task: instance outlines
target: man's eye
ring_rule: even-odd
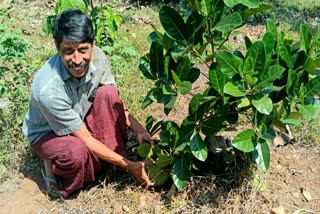
[[[73,53],[73,50],[71,49],[67,49],[63,50],[64,54],[67,54],[68,55]]]
[[[88,48],[80,48],[79,51],[81,53],[86,53],[88,50]]]

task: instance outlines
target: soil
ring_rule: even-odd
[[[301,139],[293,144],[271,148],[271,165],[269,171],[265,173],[258,171],[255,176],[234,189],[229,189],[219,185],[215,177],[205,178],[207,182],[202,182],[201,178],[195,178],[192,185],[185,191],[174,191],[174,197],[168,202],[169,187],[165,190],[152,188],[146,189],[139,187],[127,173],[110,170],[105,177],[100,178],[96,183],[87,186],[67,200],[50,200],[44,192],[44,185],[39,168],[27,163],[20,166],[19,173],[15,173],[0,186],[0,213],[131,213],[254,213],[274,213],[278,214],[289,213],[320,213],[320,142],[303,144]],[[264,29],[260,24],[255,26],[246,26],[240,30],[242,35],[234,37],[234,43],[240,43],[245,35],[251,38],[259,38]],[[180,112],[186,112],[181,109],[174,109],[169,119],[178,121],[185,116]],[[25,31],[33,35],[36,31],[32,26],[36,22],[31,19],[31,27]],[[178,106],[183,106],[189,100],[178,100]],[[33,6],[41,7],[46,4],[38,5],[37,1],[30,1]],[[201,79],[196,90],[201,90],[201,86],[205,80]],[[158,118],[165,117],[161,113],[157,113]],[[28,2],[22,5],[28,8]],[[36,17],[40,14],[32,14]]]
[[[244,183],[240,188],[229,191],[221,188],[218,192],[214,180],[210,187],[202,188],[197,193],[183,192],[176,192],[176,200],[183,196],[183,200],[192,203],[190,196],[193,196],[194,204],[184,204],[171,210],[171,212],[178,213],[193,213],[193,211],[200,211],[203,213],[242,213],[320,213],[320,148],[297,147],[294,145],[286,145],[288,146],[272,149],[272,156],[271,167],[267,173],[259,172],[256,177],[251,183],[251,189]],[[119,184],[119,177],[124,175],[118,175],[117,181],[112,181],[107,184],[101,180],[93,185],[88,186],[68,200],[58,200],[52,201],[43,193],[44,185],[38,168],[33,169],[25,166],[21,169],[22,173],[15,175],[0,186],[0,213],[10,213],[14,214],[19,213],[131,213],[135,212],[148,213],[166,213],[168,206],[163,196],[163,192],[144,189],[135,185],[130,177],[120,179],[128,185]],[[202,203],[202,207],[195,206],[198,204]],[[200,202],[206,198],[206,203]]]

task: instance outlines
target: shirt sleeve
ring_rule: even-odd
[[[70,134],[80,129],[83,123],[80,117],[72,108],[71,102],[67,96],[63,94],[59,93],[52,93],[49,95],[43,95],[39,97],[39,108],[42,114],[55,134],[59,136]]]

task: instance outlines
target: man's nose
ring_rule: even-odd
[[[83,58],[82,59],[81,53],[80,53],[77,51],[76,50],[73,54],[72,61],[73,63],[78,65],[82,62]]]

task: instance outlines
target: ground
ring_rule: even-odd
[[[138,186],[135,182],[127,173],[110,170],[105,177],[101,177],[96,183],[89,185],[69,199],[65,200],[51,200],[43,193],[44,185],[39,168],[27,163],[21,165],[18,173],[14,174],[0,185],[0,213],[124,213],[257,213],[320,213],[320,151],[319,138],[314,143],[302,137],[309,128],[307,123],[300,132],[294,134],[297,141],[290,144],[271,147],[272,156],[270,169],[267,173],[259,171],[249,179],[245,180],[238,186],[230,189],[222,186],[218,176],[194,178],[187,190],[181,191],[174,191],[168,188],[163,189],[151,188],[147,189]],[[40,8],[39,1],[34,1],[24,6],[34,7],[26,24],[28,28],[24,29],[26,34],[41,34],[32,26],[39,25],[40,19],[34,19],[38,14],[32,14]],[[245,34],[250,38],[258,38],[264,29],[262,25],[248,26],[241,29],[242,34],[234,37],[234,43],[241,43]],[[180,112],[186,112],[180,109],[175,109],[169,119],[178,120],[185,116]],[[178,106],[185,106],[186,100],[178,100]],[[160,113],[156,115],[159,118],[165,116]],[[197,86],[202,86],[201,81]],[[173,192],[173,197],[169,196]]]
[[[214,212],[223,213],[320,213],[320,148],[315,148],[291,145],[272,149],[272,161],[270,169],[267,173],[259,172],[253,182],[254,188],[250,188],[245,183],[240,187],[229,192],[227,197],[221,197],[225,194],[215,194],[216,188],[209,187],[202,190],[213,199],[207,201],[211,204],[203,204],[202,208],[188,203],[176,205],[177,202],[172,202],[175,207],[170,212],[179,213],[190,213],[194,211],[201,211],[201,213]],[[144,213],[164,213],[169,210],[168,203],[163,196],[163,192],[144,189],[131,184],[118,189],[121,184],[114,182],[107,184],[96,184],[92,187],[88,187],[73,198],[63,201],[52,201],[41,191],[43,188],[43,183],[40,178],[39,170],[30,170],[25,166],[22,173],[14,176],[0,186],[0,207],[1,213],[10,213],[14,214],[19,213],[133,213],[137,212]],[[206,195],[200,196],[200,193],[192,194],[190,192],[177,192],[176,200],[187,201],[187,197],[193,196],[198,204],[201,196],[203,201]],[[132,183],[132,179],[128,178],[130,183]]]

